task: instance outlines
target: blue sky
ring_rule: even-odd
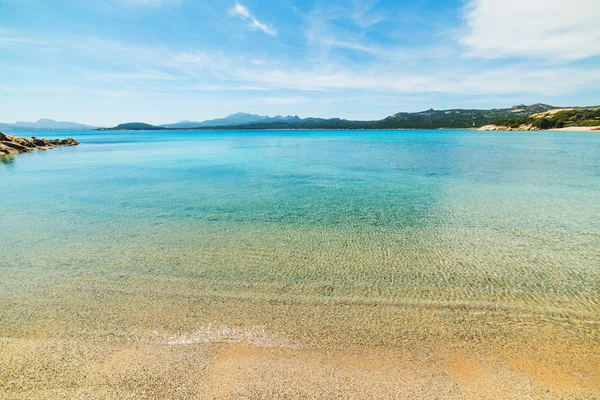
[[[43,117],[109,126],[126,121],[165,123],[187,119],[202,120],[239,112],[358,119],[378,119],[400,111],[419,111],[424,109],[509,107],[515,104],[542,102],[558,105],[600,105],[600,2],[596,0],[538,0],[390,1],[362,0],[282,1],[119,0],[0,0],[0,121],[35,120]]]

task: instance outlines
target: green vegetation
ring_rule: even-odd
[[[508,126],[512,128],[516,128],[522,125],[531,125],[542,130],[549,129],[569,127],[600,126],[600,107],[577,108],[539,115],[535,115],[527,117],[515,118],[511,118],[494,121],[493,124],[497,125]]]

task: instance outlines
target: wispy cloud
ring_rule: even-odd
[[[159,6],[167,4],[173,4],[178,3],[181,1],[179,0],[113,0],[117,3],[126,4],[124,5],[146,6]]]
[[[178,78],[173,75],[150,69],[145,69],[137,72],[115,73],[108,73],[88,72],[84,74],[88,76],[87,77],[93,80],[97,80],[107,82],[119,81],[124,80],[131,81],[135,80],[168,81],[177,80]]]
[[[372,26],[383,20],[383,15],[373,13],[372,8],[378,4],[379,0],[353,0],[342,4],[327,5],[319,4],[308,13],[302,15],[306,26],[304,35],[309,46],[314,46],[313,54],[320,56],[319,63],[327,58],[331,49],[341,49],[387,59],[394,59],[402,56],[402,50],[391,48],[386,48],[374,43],[370,43],[365,37],[365,32],[370,30]]]
[[[18,36],[12,35],[8,32],[6,30],[0,29],[0,45],[4,44],[5,45],[28,44],[39,45],[43,45],[47,43],[45,40],[39,39],[23,36]]]
[[[515,57],[543,58],[554,60],[576,60],[600,55],[600,3],[596,0],[527,0],[503,0],[501,6],[497,0],[469,0],[465,9],[464,16],[468,28],[460,41],[467,49],[470,56],[492,58]]]
[[[233,84],[209,84],[201,82],[190,86],[186,86],[181,89],[189,91],[212,92],[217,92],[240,91],[247,91],[251,92],[256,91],[260,92],[265,91],[269,91],[269,89],[262,86],[257,86]]]
[[[276,36],[277,32],[275,28],[271,26],[261,22],[250,12],[248,8],[241,4],[237,3],[236,5],[229,10],[229,15],[234,17],[238,17],[251,22],[250,27],[253,29],[260,30],[266,34],[272,36]]]
[[[377,0],[352,0],[350,3],[350,9],[347,15],[356,25],[362,28],[368,28],[384,20],[385,19],[385,15],[381,13],[373,11],[373,8],[381,1]]]
[[[313,31],[306,31],[306,37],[309,42],[320,45],[323,50],[328,51],[331,49],[342,49],[369,55],[380,60],[413,61],[424,59],[438,59],[448,57],[457,53],[448,47],[424,47],[420,48],[392,47],[383,47],[370,43],[366,43],[356,38],[339,39],[334,35],[330,35]]]

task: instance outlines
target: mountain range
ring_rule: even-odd
[[[173,129],[182,129],[214,127],[231,126],[244,125],[258,123],[285,122],[294,122],[302,120],[297,116],[289,116],[283,117],[278,115],[274,117],[256,115],[256,114],[243,113],[239,113],[233,114],[226,117],[208,120],[200,122],[192,121],[182,121],[172,124],[164,124],[159,126],[161,127]]]
[[[301,118],[297,116],[276,116],[272,117],[246,113],[236,113],[223,118],[219,118],[203,121],[182,121],[175,123],[159,125],[153,125],[141,122],[132,122],[121,124],[111,128],[97,128],[101,130],[189,130],[218,129],[222,130],[271,129],[403,129],[476,128],[490,124],[503,125],[514,127],[524,124],[534,125],[541,129],[568,126],[600,126],[600,110],[599,106],[581,107],[557,107],[545,104],[538,103],[531,105],[518,105],[508,108],[483,110],[479,109],[460,109],[438,110],[431,109],[419,112],[401,112],[379,120],[360,121],[335,118]],[[14,124],[0,123],[0,129],[13,130],[91,130],[96,128],[88,125],[64,121],[59,122],[49,119],[41,119],[35,122],[26,122],[20,121]]]
[[[40,119],[35,122],[31,122],[19,121],[13,124],[7,123],[0,123],[0,129],[19,130],[92,130],[98,128],[88,125],[66,121],[57,121],[50,119]]]

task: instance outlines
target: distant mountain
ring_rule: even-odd
[[[273,122],[278,121],[298,121],[301,119],[297,116],[289,116],[283,117],[278,115],[274,117],[255,115],[257,114],[240,113],[236,113],[223,118],[219,118],[200,122],[190,121],[183,121],[173,124],[167,124],[159,125],[162,127],[176,129],[180,129],[201,128],[212,127],[235,126],[257,123]]]
[[[226,130],[273,129],[405,129],[476,128],[491,124],[501,124],[502,121],[522,122],[548,113],[559,116],[555,118],[572,118],[563,123],[567,126],[578,126],[595,123],[596,117],[597,107],[570,107],[578,115],[574,117],[570,114],[566,116],[562,112],[557,114],[562,108],[539,103],[531,105],[518,105],[510,108],[485,110],[471,109],[429,110],[411,113],[403,112],[392,115],[381,120],[367,121],[357,121],[335,118],[326,119],[318,118],[300,118],[296,116],[287,116],[263,117],[259,115],[240,113],[224,118],[201,122],[183,121],[177,124],[158,126],[137,123],[123,124],[111,129],[213,129]],[[582,110],[596,110],[588,112]]]
[[[299,118],[297,115],[293,116],[289,116],[289,115],[284,117],[279,115],[278,115],[274,117],[268,117],[262,120],[253,123],[271,123],[275,122],[294,123],[302,121],[304,119]]]
[[[260,121],[269,118],[268,116],[263,116],[245,113],[236,113],[223,118],[219,118],[200,122],[190,121],[183,121],[173,124],[167,124],[161,125],[162,127],[179,129],[183,129],[199,127],[211,127],[222,126],[241,125]]]
[[[89,130],[96,129],[96,127],[78,123],[65,121],[57,121],[49,119],[40,119],[35,122],[31,122],[19,121],[13,124],[5,123],[0,123],[0,128],[6,129],[21,130]]]
[[[125,123],[112,128],[102,128],[96,129],[101,131],[116,130],[167,130],[168,128],[161,127],[139,122],[133,122],[129,123]]]

